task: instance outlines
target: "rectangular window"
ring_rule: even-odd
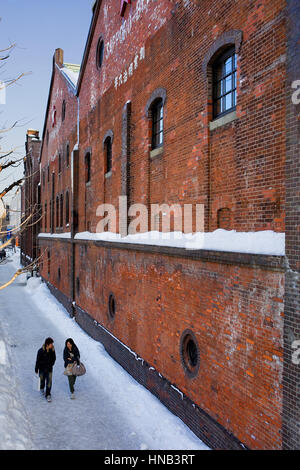
[[[163,144],[163,117],[164,119],[163,112],[163,103],[161,99],[160,99],[154,103],[152,107],[152,149],[155,149],[162,146]]]
[[[105,153],[106,165],[106,173],[109,173],[112,169],[112,142],[111,137],[107,137],[104,144]]]
[[[45,207],[44,218],[44,227],[46,233],[47,231],[47,203],[45,203]]]
[[[234,110],[236,106],[236,86],[237,58],[234,48],[230,48],[217,59],[213,65],[213,117],[216,118]]]
[[[85,183],[89,183],[91,179],[91,154],[88,152],[85,157]]]

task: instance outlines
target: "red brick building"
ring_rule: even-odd
[[[40,203],[41,196],[40,189],[40,166],[39,162],[41,146],[41,141],[39,135],[39,131],[35,130],[29,129],[26,136],[24,167],[24,181],[21,187],[21,217],[22,229],[20,239],[20,244],[21,262],[24,266],[29,264],[38,257],[39,250],[37,237],[40,231],[40,224],[42,213]]]
[[[140,382],[155,394],[203,440],[214,448],[280,449],[299,446],[295,380],[299,369],[291,362],[292,340],[297,338],[297,304],[291,300],[291,290],[298,278],[299,263],[289,271],[287,265],[297,258],[294,225],[298,216],[291,198],[286,198],[286,188],[294,198],[292,164],[287,165],[287,152],[298,152],[294,145],[297,126],[291,124],[288,144],[287,124],[297,119],[297,106],[291,104],[291,75],[295,81],[298,73],[289,71],[293,57],[297,57],[300,35],[291,19],[300,14],[295,0],[257,0],[251,1],[146,0],[118,1],[95,1],[92,20],[81,67],[64,63],[63,50],[56,49],[41,149],[41,202],[44,214],[39,243],[43,259],[41,274],[51,289],[81,325],[95,338],[101,340],[111,355]],[[223,229],[246,233],[269,231],[286,234],[290,249],[288,257],[271,250],[264,254],[212,249],[187,250],[182,247],[97,238],[100,205],[110,204],[118,209],[120,195],[128,208],[140,203],[150,210],[153,204],[202,204],[204,208],[204,227],[206,232]],[[116,224],[116,232],[128,232],[135,215],[130,212]],[[288,326],[283,312],[286,304],[290,320]],[[157,225],[162,227],[163,213]]]

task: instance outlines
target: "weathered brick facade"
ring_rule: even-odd
[[[300,111],[299,104],[294,103],[291,98],[294,91],[292,84],[300,79],[300,63],[299,59],[300,47],[300,7],[299,2],[292,0],[287,0],[287,55],[286,68],[287,72],[286,89],[286,208],[286,249],[287,267],[285,278],[285,312],[284,335],[284,360],[283,383],[283,444],[285,449],[299,449],[300,445],[299,381],[299,365],[294,363],[291,359],[294,349],[292,348],[294,341],[299,340],[299,312],[300,308],[299,285],[299,273],[300,269],[299,256],[299,223],[299,164],[300,152],[299,139],[300,135],[299,124],[299,115]]]
[[[289,145],[286,129],[296,111],[290,104],[290,81],[300,77],[287,59],[295,54],[297,48],[291,18],[299,9],[292,0],[287,10],[285,0],[224,1],[170,0],[133,0],[121,18],[119,1],[97,0],[77,84],[72,85],[64,72],[63,52],[59,49],[55,53],[41,155],[42,208],[46,211],[39,248],[44,255],[41,273],[55,294],[88,332],[103,343],[112,356],[186,422],[200,438],[215,448],[281,449],[298,447],[300,437],[293,434],[298,425],[292,418],[297,404],[296,367],[290,365],[290,334],[284,314],[285,304],[292,323],[297,313],[297,304],[291,301],[292,283],[299,270],[292,264],[295,259],[294,237],[288,237],[288,271],[285,257],[221,252],[83,240],[73,237],[80,232],[95,232],[99,221],[96,212],[99,204],[108,203],[118,207],[120,195],[127,196],[127,204],[205,204],[205,231],[221,228],[246,232],[265,230],[284,232],[287,226],[292,231],[295,218],[293,204],[287,200],[290,218],[286,219],[286,188],[293,196],[292,165],[286,167],[286,154],[293,158],[299,151]],[[237,57],[237,107],[217,120],[213,116],[212,68],[218,53],[233,46]],[[160,97],[164,106],[164,143],[156,152],[151,149],[151,104]],[[197,346],[197,366],[192,374],[184,366],[184,341],[190,334]],[[105,141],[108,136],[112,143],[112,171],[107,171],[105,160]],[[100,38],[105,45],[101,68],[96,64],[101,46]],[[295,389],[291,398],[287,389],[292,382]],[[90,160],[90,175],[87,179],[86,159]],[[108,310],[112,298],[114,303],[113,312]],[[65,104],[65,117],[62,121],[63,100]],[[70,150],[66,165],[66,145]],[[295,322],[294,338],[298,339]]]
[[[21,198],[21,217],[22,229],[20,239],[21,262],[25,265],[29,264],[34,260],[38,258],[39,252],[37,236],[40,231],[40,224],[42,213],[40,203],[41,194],[40,193],[40,168],[39,161],[41,145],[41,141],[39,137],[39,131],[33,130],[28,130],[26,135],[24,169],[24,182],[21,188],[22,193]]]

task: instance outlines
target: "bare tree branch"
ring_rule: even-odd
[[[31,74],[31,72],[26,72],[28,73],[23,73],[19,75],[19,76],[15,78],[10,80],[4,81],[4,84],[2,88],[8,88],[6,87],[10,86],[18,81],[22,78]],[[1,86],[0,88],[1,90]]]
[[[3,290],[4,289],[13,283],[18,276],[22,274],[22,270],[20,269],[19,268],[12,278],[8,282],[1,286],[0,285],[0,290]]]
[[[0,130],[0,134],[2,134],[10,131],[15,128],[18,122],[17,120],[11,127],[6,129],[2,129]]]
[[[15,42],[14,44],[11,44],[8,48],[0,50],[0,53],[7,52],[11,52],[16,46]],[[5,55],[7,56],[1,57],[0,58],[1,61],[7,60],[10,56],[10,54]]]
[[[17,227],[10,231],[12,236],[9,240],[0,245],[0,250],[1,250],[10,245],[17,236],[24,232],[27,228],[39,223],[43,216],[39,213],[35,204],[32,211],[29,207],[31,211],[28,217]],[[4,152],[0,152],[0,160],[5,162],[0,167],[0,173],[4,170],[11,167],[14,168],[20,165],[22,161],[25,161],[26,157],[19,158],[15,160],[11,158],[16,149]],[[34,266],[38,266],[38,262],[41,257],[39,257],[27,266],[17,270],[11,279],[0,287],[1,291],[13,283],[16,278],[21,274],[29,271]],[[2,70],[5,65],[5,61],[9,58],[12,51],[16,46],[16,44],[11,44],[10,46],[4,49],[0,50],[0,69]],[[3,202],[2,198],[15,188],[18,187],[18,191],[25,178],[21,178],[7,186],[4,190],[0,192],[0,202]],[[0,90],[17,83],[24,77],[30,74],[30,73],[22,73],[16,77],[5,80],[0,83]],[[4,135],[18,126],[20,121],[15,121],[8,129],[4,125],[0,130],[0,140],[2,140]],[[7,234],[7,230],[6,232],[0,232],[0,234]],[[25,177],[28,178],[32,177],[34,175],[30,175]],[[36,218],[36,214],[38,214],[37,220],[33,220]],[[5,161],[9,156],[11,159]]]
[[[23,177],[22,179],[18,179],[20,180],[14,182],[9,186],[3,190],[0,194],[0,199],[4,197],[7,193],[11,191],[14,187],[19,186],[22,184],[23,180]]]
[[[7,163],[3,164],[4,165],[0,165],[0,173],[5,169],[11,166],[20,166],[15,164],[23,161],[24,161],[24,158],[23,157],[17,160],[12,160]]]

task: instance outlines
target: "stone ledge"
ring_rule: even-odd
[[[150,151],[150,159],[154,159],[154,158],[159,156],[163,154],[164,150],[164,148],[163,147],[159,147],[155,149]]]
[[[232,112],[227,114],[210,122],[209,124],[209,128],[211,132],[212,131],[227,124],[232,122],[237,119],[237,115],[236,111],[234,111]]]
[[[188,250],[183,248],[141,244],[137,244],[96,240],[87,240],[75,239],[75,240],[60,238],[43,237],[38,240],[42,240],[67,243],[83,244],[82,245],[88,244],[110,249],[123,250],[141,252],[149,254],[156,254],[181,258],[191,259],[195,261],[209,262],[232,265],[240,265],[249,266],[253,268],[264,268],[269,270],[285,272],[286,268],[286,256],[267,255],[221,251],[207,250]]]

